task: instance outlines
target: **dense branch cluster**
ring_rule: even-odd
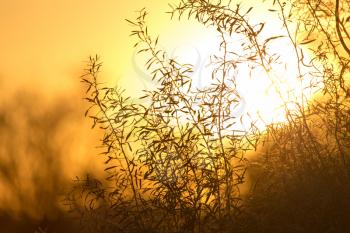
[[[145,66],[156,85],[154,89],[145,91],[143,104],[137,104],[124,97],[123,91],[103,86],[98,79],[101,66],[98,57],[92,57],[82,81],[88,86],[86,99],[91,103],[91,107],[86,113],[105,133],[102,142],[106,159],[107,181],[102,183],[91,178],[80,181],[69,197],[73,209],[81,214],[84,225],[96,232],[240,232],[264,232],[261,222],[271,226],[270,217],[280,212],[276,211],[267,217],[263,215],[271,203],[270,198],[275,197],[281,202],[286,197],[279,193],[282,189],[289,192],[294,181],[307,171],[313,176],[334,177],[335,169],[339,170],[338,182],[345,182],[349,175],[350,129],[349,83],[345,80],[349,78],[349,19],[342,16],[342,12],[349,12],[349,2],[312,1],[308,0],[272,1],[269,11],[278,13],[286,35],[271,35],[267,37],[261,34],[265,27],[264,23],[252,24],[249,18],[252,8],[245,9],[239,5],[232,6],[232,2],[201,0],[183,0],[170,11],[172,17],[192,17],[204,25],[216,28],[221,39],[217,54],[212,57],[213,70],[211,85],[201,89],[192,87],[191,75],[193,68],[191,64],[180,64],[158,48],[158,38],[152,38],[146,25],[146,10],[140,10],[135,21],[128,21],[133,27],[132,35],[139,41],[134,46],[150,57]],[[306,76],[305,69],[312,68],[308,75],[323,83],[323,92],[309,104],[305,99],[292,111],[286,102],[286,122],[268,125],[265,132],[261,132],[253,123],[244,131],[238,130],[241,119],[231,116],[241,101],[236,82],[240,77],[238,72],[242,66],[248,66],[250,70],[260,69],[268,76],[273,75],[274,64],[278,62],[278,54],[269,54],[269,45],[277,42],[282,37],[287,37],[295,51],[297,78],[302,79]],[[253,165],[246,160],[246,152],[254,149],[259,156],[255,164],[260,175],[251,193],[244,198],[239,190],[245,182],[247,168]],[[312,54],[312,61],[305,61],[305,51],[308,47]],[[239,40],[240,48],[229,46],[231,38]],[[302,176],[300,183],[310,181]],[[80,197],[86,205],[81,206]],[[248,222],[249,226],[240,223]]]

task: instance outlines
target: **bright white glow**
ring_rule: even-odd
[[[245,118],[243,128],[248,128],[252,122],[256,122],[256,126],[262,130],[267,124],[283,122],[287,120],[287,113],[298,110],[299,106],[304,105],[321,86],[318,79],[310,75],[311,68],[301,66],[299,74],[298,61],[293,45],[286,39],[280,40],[271,47],[271,52],[279,54],[279,63],[273,64],[271,71],[267,73],[264,69],[260,68],[251,70],[247,67],[241,66],[240,76],[237,80],[237,87],[239,92],[247,104],[245,112],[251,118]],[[310,61],[306,54],[303,61]]]
[[[279,58],[277,63],[273,63],[272,68],[268,73],[261,67],[251,68],[251,64],[247,63],[240,63],[234,73],[228,75],[228,78],[234,78],[236,82],[236,87],[238,92],[241,97],[240,103],[232,117],[237,118],[237,123],[233,127],[239,130],[248,130],[252,123],[261,130],[265,129],[267,124],[283,122],[287,121],[286,112],[297,110],[298,106],[306,103],[321,85],[313,76],[308,74],[314,70],[305,66],[298,70],[298,60],[296,56],[296,51],[288,37],[282,22],[278,19],[276,15],[267,14],[257,11],[258,13],[254,15],[254,22],[267,22],[261,34],[262,41],[273,36],[286,36],[269,42],[268,54],[276,54]],[[169,26],[169,31],[165,31],[161,33],[161,47],[168,53],[169,57],[174,58],[181,63],[188,63],[194,65],[194,72],[192,76],[193,82],[193,86],[197,88],[202,88],[210,85],[213,81],[211,77],[213,69],[213,65],[209,65],[211,56],[218,53],[220,41],[219,34],[213,27],[208,28],[198,23],[189,22],[185,20],[178,22],[172,22]],[[239,50],[240,38],[231,38],[231,45],[230,49],[237,53],[243,52]],[[304,50],[304,63],[307,64],[310,59]],[[293,28],[290,29],[293,34]],[[172,30],[175,28],[179,30]]]
[[[266,125],[273,123],[286,122],[288,112],[296,111],[299,107],[306,103],[321,86],[320,79],[316,79],[309,73],[314,71],[312,68],[301,65],[299,71],[296,52],[280,21],[270,17],[268,26],[265,26],[266,30],[262,34],[262,38],[266,38],[277,35],[283,35],[284,37],[277,39],[270,43],[268,53],[275,54],[279,57],[277,63],[273,63],[272,68],[268,73],[261,67],[251,69],[249,64],[239,64],[235,75],[236,87],[241,98],[241,103],[234,115],[238,119],[234,129],[247,130],[253,124],[261,130],[265,129]],[[206,29],[200,33],[190,34],[186,42],[179,39],[178,44],[173,40],[176,45],[172,47],[172,57],[177,58],[180,62],[193,64],[195,69],[193,76],[193,83],[195,87],[200,88],[208,86],[212,83],[211,74],[213,66],[207,66],[210,62],[210,56],[214,54],[218,54],[220,40],[217,32]],[[304,50],[304,63],[306,64],[311,60]],[[229,48],[234,50],[237,43],[233,37],[231,42],[234,45]]]

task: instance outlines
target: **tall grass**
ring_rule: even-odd
[[[158,48],[158,39],[151,36],[146,24],[146,9],[139,11],[135,20],[127,20],[133,28],[132,36],[137,39],[138,52],[147,54],[149,59],[145,65],[156,85],[154,89],[145,90],[142,104],[136,103],[124,95],[121,89],[106,87],[98,80],[102,64],[97,56],[91,58],[82,80],[87,86],[87,101],[92,104],[85,114],[93,120],[93,127],[99,126],[105,133],[102,139],[103,155],[106,159],[106,181],[99,181],[89,177],[78,181],[68,197],[73,211],[79,214],[84,227],[94,232],[345,232],[348,226],[345,221],[350,216],[347,212],[349,188],[349,92],[347,80],[349,76],[349,18],[343,18],[342,13],[349,11],[349,2],[340,2],[291,0],[285,2],[274,0],[269,11],[279,15],[287,37],[295,51],[297,78],[301,80],[309,74],[317,83],[321,79],[323,86],[322,92],[311,102],[303,96],[301,103],[293,102],[293,109],[285,101],[286,122],[267,125],[263,132],[254,123],[245,131],[238,130],[241,119],[231,116],[242,100],[237,90],[238,71],[244,66],[263,71],[269,77],[279,61],[277,54],[270,54],[269,45],[279,43],[280,35],[263,35],[265,23],[251,23],[251,9],[223,1],[184,0],[172,7],[170,13],[172,17],[191,17],[206,26],[216,28],[221,40],[218,52],[211,61],[216,68],[212,71],[212,84],[202,89],[192,88],[191,75],[193,68],[191,64],[181,64]],[[256,171],[251,191],[243,196],[239,190],[246,181],[246,172]],[[239,38],[240,53],[233,52],[229,42],[233,38]],[[247,160],[246,152],[250,150],[256,150],[257,155],[253,163]],[[312,51],[312,61],[305,61],[304,55],[307,48]],[[296,30],[292,29],[296,21]]]

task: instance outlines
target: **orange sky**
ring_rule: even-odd
[[[134,0],[130,1],[114,0],[61,0],[57,1],[45,0],[12,0],[0,2],[0,28],[1,32],[0,43],[0,83],[7,88],[23,85],[28,89],[45,88],[51,93],[58,91],[66,91],[78,82],[78,78],[84,67],[84,62],[89,55],[100,54],[104,62],[104,71],[110,79],[116,80],[122,76],[126,67],[130,66],[130,61],[133,51],[132,47],[134,40],[130,40],[129,33],[131,28],[124,19],[134,17],[134,11],[146,6],[151,13],[149,19],[156,33],[169,22],[169,17],[164,12],[168,10],[167,1],[159,0]]]
[[[195,61],[195,66],[202,70],[208,60],[208,55],[217,50],[217,45],[213,43],[217,38],[217,34],[211,33],[210,29],[206,28],[193,20],[171,21],[169,15],[165,13],[169,8],[168,3],[177,3],[177,0],[133,0],[129,1],[119,0],[61,0],[57,1],[45,0],[12,0],[10,1],[2,1],[0,9],[0,28],[2,36],[0,38],[0,86],[9,89],[24,88],[28,90],[38,90],[46,92],[53,96],[59,93],[70,91],[76,87],[80,88],[79,77],[82,73],[88,56],[97,54],[101,56],[103,63],[104,80],[108,80],[110,85],[120,85],[132,94],[146,88],[144,81],[147,77],[138,69],[142,67],[143,61],[135,58],[135,50],[133,46],[136,38],[130,38],[129,34],[132,28],[124,19],[133,19],[136,15],[135,11],[145,7],[150,12],[147,20],[151,34],[155,36],[160,35],[160,45],[170,53],[180,53],[185,51],[191,62]],[[201,57],[198,57],[197,51],[201,51]]]
[[[0,89],[16,89],[21,88],[27,90],[49,93],[48,98],[75,92],[83,89],[79,82],[79,78],[85,67],[88,56],[98,54],[104,63],[101,81],[108,81],[108,85],[112,87],[118,85],[127,90],[127,94],[137,96],[144,89],[149,89],[150,85],[148,74],[144,70],[142,57],[136,57],[133,46],[137,39],[129,37],[130,31],[134,28],[123,19],[135,19],[137,11],[144,7],[150,12],[147,21],[151,35],[155,36],[160,35],[159,45],[172,56],[184,55],[188,57],[186,63],[190,62],[195,65],[196,76],[201,77],[209,74],[205,68],[209,61],[209,55],[217,51],[219,43],[217,43],[217,33],[213,33],[214,28],[207,28],[193,20],[187,20],[185,16],[182,21],[170,20],[170,15],[165,13],[169,8],[168,3],[178,3],[178,0],[133,0],[129,1],[115,0],[61,0],[57,1],[45,0],[12,0],[1,3],[0,12],[0,29],[2,33],[0,40]],[[279,21],[269,19],[265,14],[260,19],[269,21],[269,26],[273,31],[281,26]],[[243,3],[255,5],[257,9],[254,13],[254,18],[259,16],[260,9],[255,3],[260,1],[251,0]],[[202,79],[198,79],[199,84],[203,84]],[[266,33],[271,33],[268,29]]]

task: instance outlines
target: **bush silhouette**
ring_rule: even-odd
[[[254,23],[250,20],[252,9],[234,5],[230,1],[182,0],[179,4],[171,7],[171,17],[191,17],[206,26],[216,28],[221,40],[218,51],[211,61],[216,68],[212,71],[212,84],[200,89],[192,87],[191,77],[192,65],[179,63],[157,47],[159,38],[152,38],[146,25],[146,9],[139,11],[136,20],[127,20],[133,28],[132,36],[137,38],[136,47],[150,58],[145,65],[155,83],[155,89],[145,90],[142,103],[135,103],[119,89],[103,86],[98,77],[102,64],[97,56],[91,57],[82,81],[87,85],[87,101],[92,104],[86,113],[93,121],[93,127],[98,126],[105,132],[102,142],[106,159],[106,181],[100,181],[90,177],[78,181],[68,197],[73,211],[79,214],[85,228],[94,232],[345,232],[350,229],[347,223],[349,202],[346,197],[349,193],[349,92],[347,80],[349,76],[349,19],[341,14],[349,11],[349,2],[291,0],[287,1],[271,0],[271,8],[266,10],[279,15],[285,35],[267,35],[263,34],[265,23]],[[242,119],[231,116],[242,100],[237,89],[237,80],[244,78],[237,75],[244,65],[251,70],[259,70],[271,78],[279,57],[268,49],[283,37],[287,38],[295,53],[297,79],[302,80],[310,76],[314,84],[322,82],[322,88],[312,102],[302,95],[300,103],[291,100],[284,103],[286,122],[268,124],[263,131],[254,122],[244,131],[238,129]],[[240,190],[246,183],[246,173],[251,174],[254,169],[256,175],[251,178],[253,184],[250,192],[242,195]],[[239,38],[239,53],[231,50],[230,43],[231,38]],[[254,160],[247,160],[247,151],[256,151]],[[311,51],[311,61],[305,60],[306,49]],[[298,22],[292,31],[293,22]]]

